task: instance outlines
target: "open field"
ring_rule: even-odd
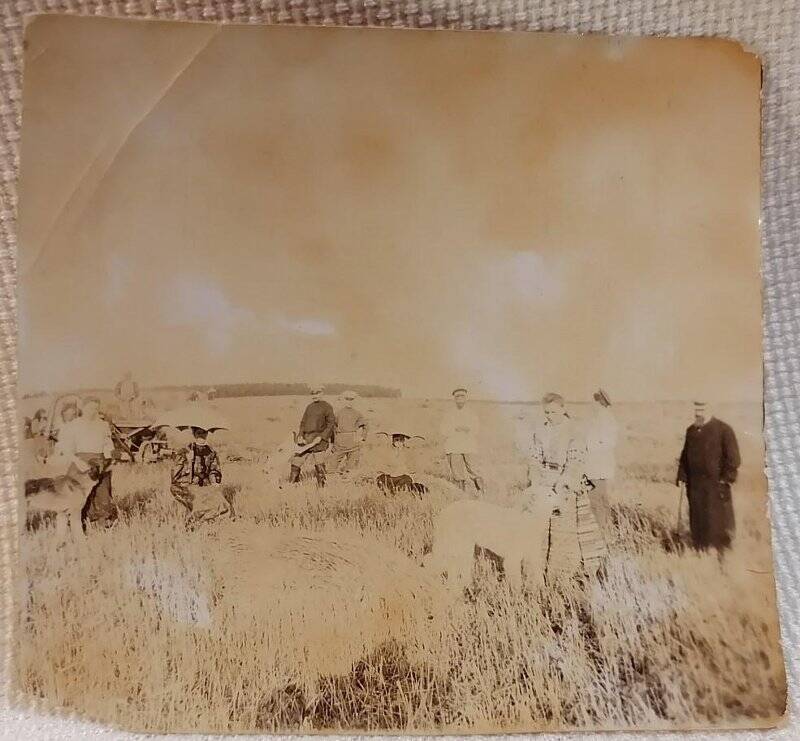
[[[114,471],[115,495],[125,515],[112,531],[91,531],[83,542],[60,542],[50,527],[23,534],[16,675],[23,696],[48,709],[62,708],[129,728],[178,731],[315,730],[489,731],[564,728],[763,726],[784,712],[785,685],[774,598],[758,405],[719,407],[718,416],[735,426],[744,462],[734,494],[738,528],[733,550],[724,562],[687,550],[677,526],[678,495],[673,476],[691,405],[633,404],[615,406],[621,432],[618,479],[613,495],[615,518],[607,575],[601,580],[564,583],[535,594],[512,593],[486,562],[477,566],[475,587],[468,599],[455,599],[421,566],[430,546],[434,514],[460,493],[436,482],[425,500],[403,495],[389,499],[374,487],[332,479],[322,494],[309,484],[278,489],[268,484],[263,472],[269,451],[296,425],[306,400],[297,396],[217,401],[235,428],[216,437],[226,483],[236,490],[237,519],[186,530],[182,513],[169,495],[167,465],[119,466]],[[487,499],[507,504],[523,478],[524,462],[515,445],[539,411],[534,405],[475,404],[482,421]],[[417,451],[421,468],[434,478],[444,472],[435,432],[446,401],[363,399],[358,402],[375,431],[397,425],[427,437]]]

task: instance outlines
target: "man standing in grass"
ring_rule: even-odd
[[[315,384],[311,389],[312,402],[308,405],[303,415],[295,441],[300,451],[294,455],[291,462],[290,483],[295,483],[299,481],[302,467],[309,460],[314,466],[316,479],[319,487],[324,487],[326,482],[325,460],[324,454],[328,449],[334,434],[335,422],[335,415],[332,406],[322,399],[323,387]]]
[[[616,470],[617,423],[611,409],[611,401],[607,393],[601,388],[594,393],[593,414],[589,422],[586,437],[586,475],[594,487],[587,493],[597,523],[601,529],[605,529],[610,515],[609,496]]]
[[[357,395],[353,390],[346,390],[343,395],[345,404],[336,415],[336,419],[332,460],[332,469],[340,473],[348,473],[360,463],[361,449],[366,439],[367,429],[367,424],[362,414],[353,405]]]
[[[466,490],[466,481],[471,480],[477,492],[481,492],[484,488],[483,480],[478,471],[475,462],[478,446],[479,424],[478,416],[473,409],[467,407],[468,391],[464,388],[457,388],[452,393],[454,404],[441,421],[440,431],[444,441],[444,446],[451,477],[462,490]]]
[[[730,547],[735,528],[735,522],[731,488],[736,479],[741,460],[735,433],[729,425],[713,416],[704,402],[694,402],[694,422],[686,430],[684,446],[680,458],[676,485],[685,484],[689,508],[690,528],[694,547],[699,550],[714,548],[720,553]]]
[[[134,379],[131,371],[127,371],[124,375],[122,380],[118,382],[115,388],[115,396],[120,406],[120,413],[126,418],[131,418],[135,416],[135,403],[139,396],[139,387],[137,383]]]

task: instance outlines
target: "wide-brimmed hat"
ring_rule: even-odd
[[[357,394],[355,391],[351,390],[345,390],[342,395],[345,400],[351,401],[356,399],[357,398]]]
[[[395,438],[410,439],[415,439],[426,440],[423,436],[412,434],[395,429],[391,431],[379,431],[375,434],[380,435],[384,435],[393,439]]]
[[[229,429],[229,425],[216,411],[196,405],[190,405],[163,414],[154,422],[153,427],[171,426],[181,430],[189,428],[197,428],[211,432],[221,429]]]
[[[317,383],[313,384],[309,384],[309,390],[311,394],[320,393],[324,392],[324,388],[322,384],[318,384]]]
[[[455,395],[462,394],[466,395],[468,394],[468,390],[467,389],[462,387],[458,387],[452,391],[452,396],[457,396]]]

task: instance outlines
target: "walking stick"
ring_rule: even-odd
[[[681,529],[682,511],[682,504],[684,496],[685,485],[682,481],[679,485],[679,500],[677,517],[676,530],[676,534],[680,534]]]

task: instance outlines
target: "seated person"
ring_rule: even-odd
[[[384,493],[393,494],[399,491],[409,491],[420,495],[428,492],[428,488],[423,484],[415,480],[417,474],[416,469],[411,460],[410,452],[407,446],[407,441],[411,439],[411,436],[401,432],[393,432],[391,436],[391,446],[380,459],[375,467],[377,474],[374,482]],[[388,433],[377,433],[381,435],[388,435]]]
[[[188,510],[189,520],[206,521],[227,513],[233,517],[233,508],[232,497],[221,490],[222,474],[217,453],[207,441],[208,431],[198,427],[192,427],[193,441],[179,452],[172,473],[170,490],[174,498]]]

